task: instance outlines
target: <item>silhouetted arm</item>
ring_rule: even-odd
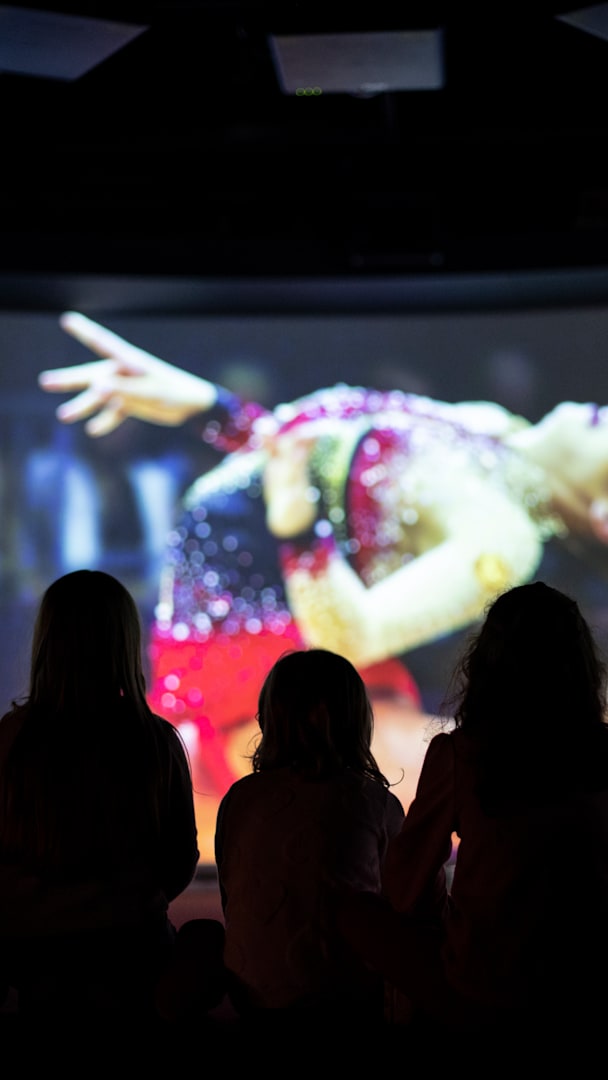
[[[432,739],[427,750],[420,775],[415,798],[411,804],[400,832],[389,844],[383,870],[383,889],[393,908],[400,913],[415,915],[441,914],[447,902],[447,890],[444,866],[451,854],[453,833],[456,826],[454,818],[454,753],[449,734],[440,733]]]
[[[231,799],[232,789],[229,789],[220,802],[217,814],[214,841],[214,850],[215,860],[218,872],[218,882],[222,911],[225,911],[226,901],[226,894],[223,884],[224,842],[225,824],[226,816]]]
[[[192,784],[188,760],[180,738],[175,728],[168,721],[162,721],[168,740],[167,813],[162,832],[163,839],[162,862],[162,886],[167,899],[171,901],[187,888],[194,876],[198,864],[199,854]]]

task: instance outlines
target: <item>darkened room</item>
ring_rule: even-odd
[[[602,264],[605,258],[607,21],[605,6],[510,2],[485,11],[477,4],[408,3],[401,12],[381,0],[369,9],[332,3],[181,2],[151,3],[18,4],[0,8],[3,96],[3,269],[219,275],[321,274],[340,275],[436,273]],[[300,42],[285,54],[288,72],[310,79],[301,89],[287,82],[275,41]],[[390,36],[401,35],[402,63],[392,57]],[[336,56],[322,45],[337,36]]]
[[[176,925],[196,916],[222,917],[213,855],[217,806],[232,782],[248,773],[257,727],[255,690],[286,643],[323,639],[312,604],[292,619],[293,596],[278,575],[280,544],[258,529],[264,486],[257,457],[267,431],[310,422],[332,499],[341,460],[322,423],[379,412],[398,434],[429,439],[428,468],[398,481],[410,502],[400,521],[400,569],[417,562],[439,516],[456,502],[461,465],[472,530],[496,547],[472,551],[483,592],[442,606],[441,585],[458,577],[454,555],[445,578],[427,579],[419,611],[415,593],[384,595],[393,642],[352,643],[353,662],[365,675],[375,714],[374,753],[407,812],[453,664],[493,590],[539,578],[576,597],[602,648],[608,650],[608,494],[597,448],[608,416],[608,4],[541,3],[320,3],[208,0],[43,0],[0,6],[1,180],[0,321],[0,715],[25,691],[32,621],[42,593],[53,580],[85,565],[115,575],[130,589],[142,619],[146,684],[154,711],[177,725],[192,760],[200,860],[192,883],[170,906]],[[100,357],[120,376],[157,372],[174,409],[120,408],[90,397]],[[378,446],[362,424],[365,458],[357,477],[384,509],[383,537],[393,528]],[[319,498],[352,569],[367,541],[346,534],[348,472],[341,503]],[[571,475],[593,511],[583,525],[563,514],[554,490]],[[195,401],[213,385],[218,402],[245,402],[229,433]],[[528,445],[562,418],[572,417],[539,465]],[[347,654],[355,634],[343,613],[332,625]],[[386,571],[375,564],[364,584],[375,586]],[[234,1019],[228,1004],[217,1011],[218,1027]],[[402,447],[394,461],[404,474],[411,462]],[[407,594],[411,625],[395,613]],[[433,435],[410,435],[422,416]],[[513,450],[521,458],[512,472],[502,463]],[[211,533],[214,512],[223,531]]]

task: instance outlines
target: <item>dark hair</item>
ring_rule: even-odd
[[[101,571],[80,570],[64,575],[49,586],[41,600],[33,632],[29,694],[3,720],[15,724],[16,733],[3,766],[0,789],[0,841],[4,851],[28,851],[34,865],[52,869],[126,863],[147,855],[141,848],[148,837],[151,853],[157,850],[164,795],[161,780],[181,741],[177,732],[152,712],[146,702],[139,613],[130,592],[115,578]],[[139,836],[141,850],[133,851],[133,836]],[[164,757],[165,769],[159,768],[160,754]]]
[[[450,706],[455,723],[475,741],[479,752],[486,802],[516,798],[518,788],[528,797],[571,790],[578,785],[608,787],[608,729],[606,725],[605,668],[589,626],[574,599],[540,581],[514,588],[499,596],[490,606],[481,627],[470,640],[455,671],[444,708]]]
[[[49,586],[43,596],[34,628],[31,662],[29,702],[34,707],[82,717],[95,705],[105,706],[121,698],[130,704],[135,715],[146,720],[149,714],[141,656],[141,628],[138,610],[130,593],[116,578],[107,573],[85,569],[68,573]]]
[[[389,783],[380,770],[371,751],[373,727],[373,712],[363,680],[352,664],[343,657],[328,650],[312,649],[285,653],[274,665],[264,681],[259,697],[258,718],[262,736],[252,756],[253,772],[288,766],[317,778],[348,768],[359,775],[371,777],[388,787]]]

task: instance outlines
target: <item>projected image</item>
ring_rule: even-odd
[[[23,315],[17,319],[30,381],[11,439],[13,491],[4,492],[16,543],[11,611],[22,619],[49,580],[80,565],[109,569],[134,591],[145,626],[150,704],[181,730],[192,759],[202,860],[211,862],[216,804],[233,779],[247,771],[257,731],[257,695],[268,669],[285,650],[309,644],[339,651],[359,667],[374,704],[376,757],[406,807],[413,796],[418,772],[456,653],[496,592],[538,576],[576,595],[600,635],[608,629],[608,415],[608,379],[599,365],[599,326],[608,322],[608,310],[497,314],[199,317],[92,319],[73,313],[58,321],[47,320],[43,346]],[[13,670],[4,697],[17,693]]]

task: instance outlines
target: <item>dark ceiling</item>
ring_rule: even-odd
[[[476,4],[372,4],[324,3],[179,2],[66,2],[11,5],[147,27],[129,44],[73,82],[7,73],[0,76],[2,115],[2,208],[4,225],[0,269],[234,275],[320,274],[358,275],[608,265],[608,41],[558,19],[577,5],[520,3]],[[442,28],[446,84],[439,90],[298,96],[282,93],[269,46],[269,35],[343,33]]]

